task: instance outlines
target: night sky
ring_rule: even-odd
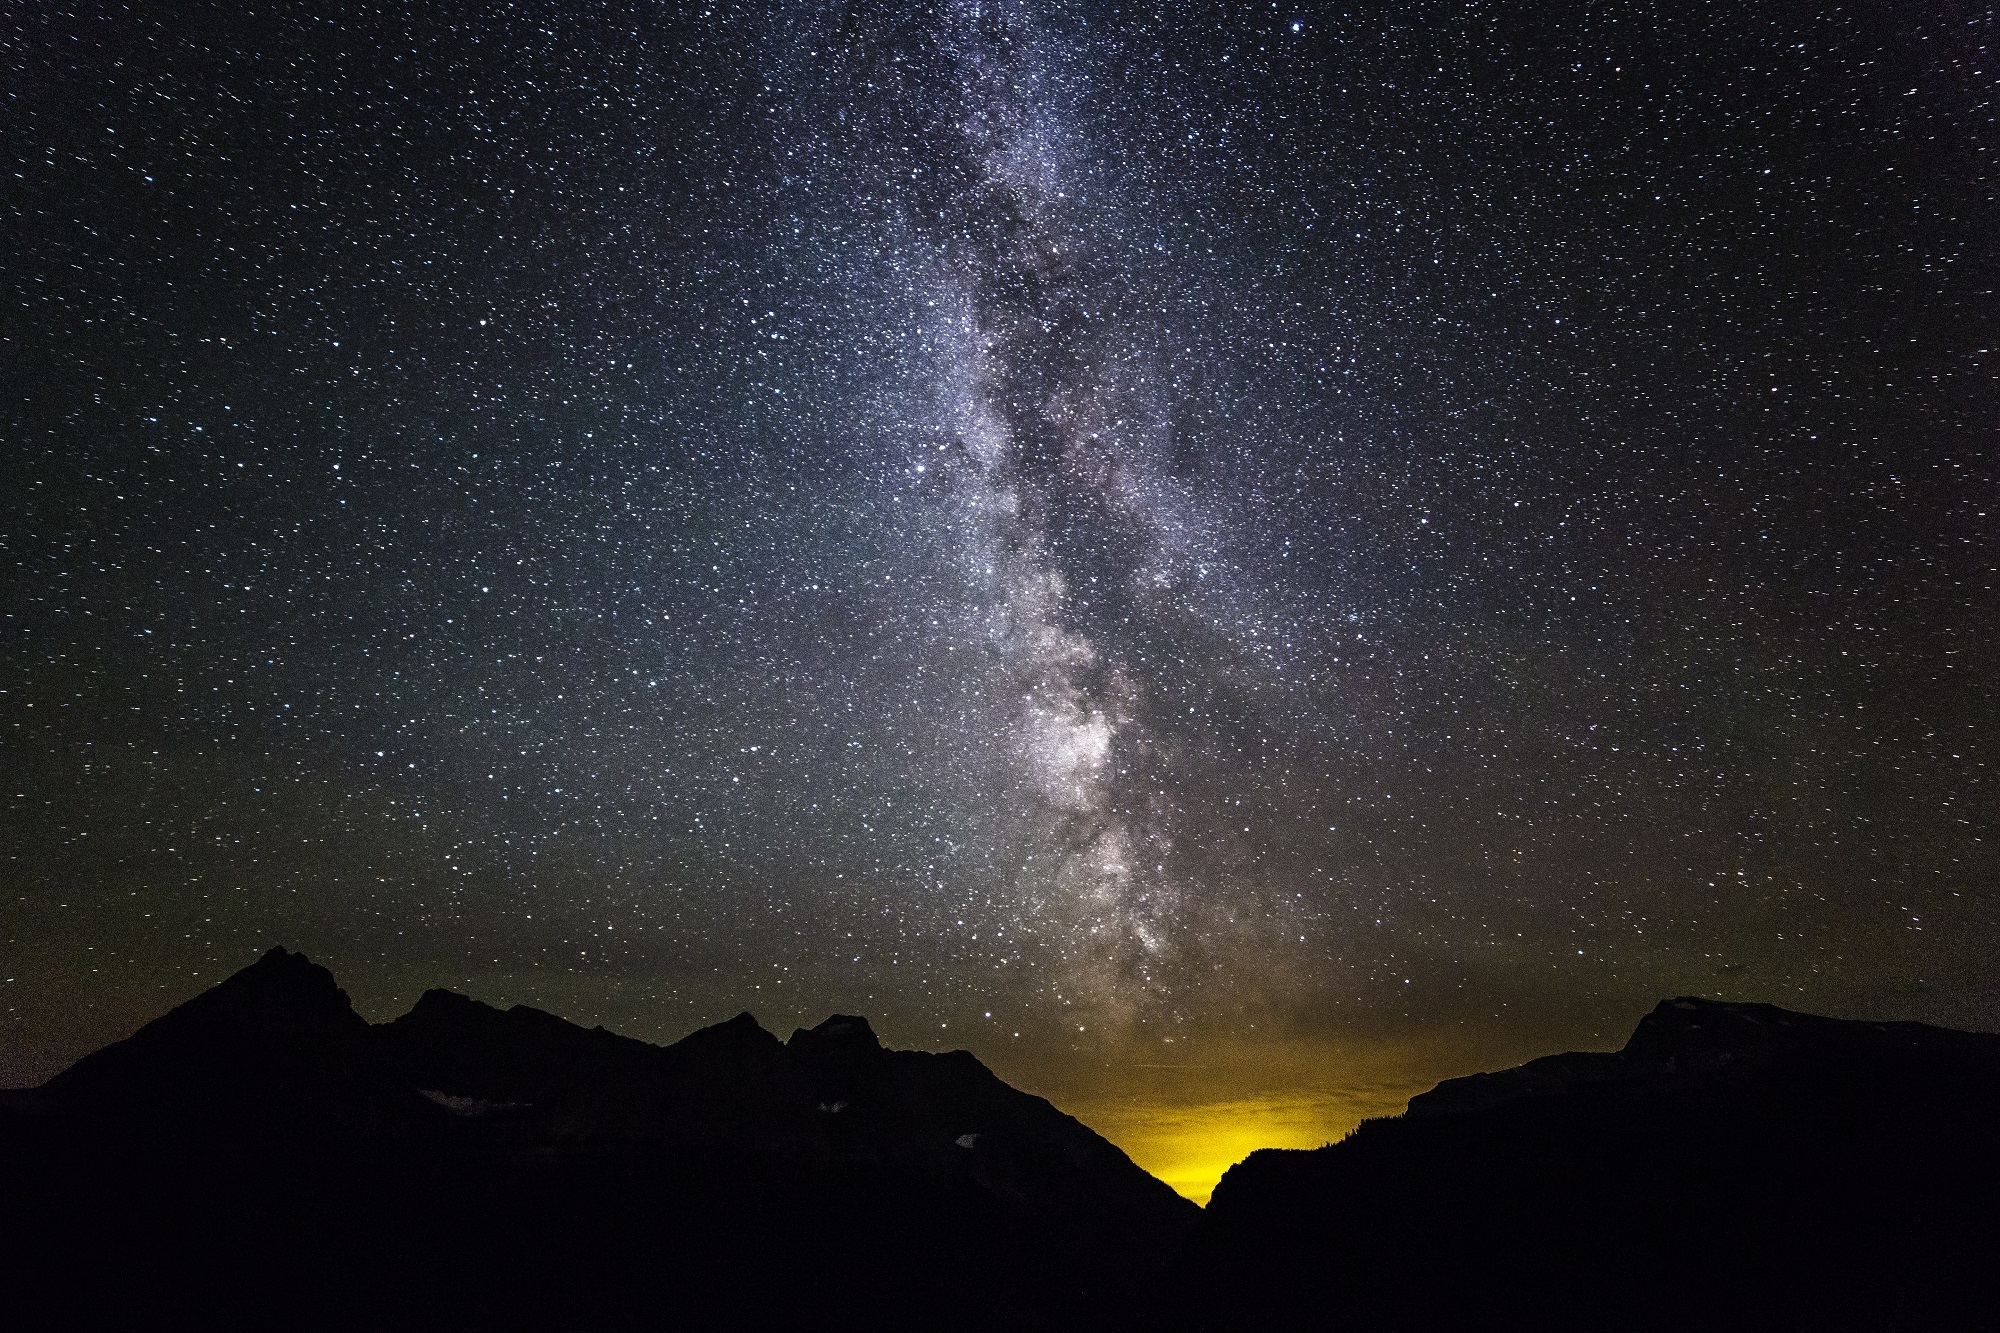
[[[1319,1143],[1436,1079],[1568,1047],[1611,1047],[1662,996],[1696,993],[1833,1013],[2000,1029],[2000,646],[2000,132],[1996,11],[1960,0],[1263,4],[676,4],[607,0],[69,4],[0,8],[0,774],[0,1083],[31,1084],[283,942],[329,965],[374,1020],[436,984],[664,1041],[748,1007],[780,1035],[835,1010],[868,1014],[892,1045],[969,1048],[1197,1195],[1250,1146]]]

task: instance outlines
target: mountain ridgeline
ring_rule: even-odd
[[[10,1306],[29,1301],[51,1327],[489,1328],[1100,1327],[1138,1306],[1199,1212],[1075,1119],[1001,1082],[970,1055],[885,1051],[863,1018],[835,1017],[782,1043],[746,1014],[660,1048],[521,1007],[505,1011],[437,990],[390,1024],[368,1026],[324,968],[282,949],[8,1104],[0,1192]]]
[[[839,1015],[781,1042],[746,1014],[663,1047],[435,990],[395,1021],[369,1026],[323,967],[281,949],[34,1090],[0,1094],[0,1283],[13,1326],[26,1328],[655,1329],[984,1329],[1935,1328],[2000,1326],[1990,1260],[2000,1242],[2000,1151],[1994,1133],[2000,1038],[1912,1025],[1845,1023],[1762,1006],[1666,1001],[1618,1053],[1553,1056],[1504,1073],[1451,1081],[1327,1149],[1256,1153],[1226,1176],[1205,1216],[1079,1122],[1000,1081],[969,1054],[886,1051],[863,1018]]]
[[[1993,1255],[2000,1254],[2000,1037],[1901,1023],[1843,1022],[1756,1004],[1723,1004],[1684,998],[1660,1003],[1619,1052],[1552,1055],[1509,1071],[1451,1080],[1412,1100],[1405,1116],[1367,1122],[1341,1144],[1305,1152],[1261,1150],[1227,1172],[1174,1279],[1198,1327],[1260,1329],[1815,1330],[2000,1328]]]

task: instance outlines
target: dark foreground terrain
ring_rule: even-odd
[[[435,990],[397,1021],[368,1026],[322,967],[280,950],[34,1091],[0,1094],[0,1323],[16,1328],[669,1329],[1976,1329],[2000,1327],[1999,1036],[1813,1018],[1765,1006],[1669,1000],[1643,1021],[1623,1052],[1553,1056],[1507,1072],[1452,1081],[1327,1149],[1257,1153],[1229,1173],[1204,1216],[1074,1119],[998,1080],[970,1055],[884,1051],[863,1019],[839,1016],[781,1043],[746,1014],[664,1048]]]
[[[1220,1329],[1856,1330],[2000,1329],[2000,1037],[1905,1024],[1848,1023],[1767,1007],[1672,999],[1655,1008],[1620,1052],[1555,1055],[1509,1071],[1449,1081],[1413,1100],[1405,1116],[1368,1122],[1341,1144],[1307,1152],[1259,1151],[1224,1176],[1174,1282],[1197,1324]]]
[[[302,956],[275,950],[256,964],[30,1093],[9,1094],[0,1131],[0,1306],[37,1326],[454,1329],[1116,1327],[1154,1289],[1199,1212],[1079,1122],[994,1078],[972,1055],[884,1051],[864,1019],[837,1017],[781,1043],[746,1014],[661,1049],[521,1007],[505,1012],[438,990],[396,1021],[371,1028],[328,973]]]

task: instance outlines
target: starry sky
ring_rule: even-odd
[[[372,1019],[438,984],[663,1041],[747,1007],[780,1033],[834,1010],[867,1013],[894,1045],[971,1048],[1005,1077],[1075,1111],[1194,1196],[1251,1146],[1319,1143],[1436,1079],[1567,1047],[1612,1047],[1659,997],[1689,993],[2000,1029],[1996,778],[2000,365],[2000,16],[1964,0],[1126,4],[991,0],[915,3],[56,1],[0,8],[0,795],[0,1083],[31,1084],[282,942],[329,964]]]

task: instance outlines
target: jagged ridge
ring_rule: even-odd
[[[885,1050],[864,1018],[836,1016],[781,1043],[746,1013],[661,1048],[524,1007],[504,1011],[446,991],[428,991],[407,1015],[370,1028],[326,969],[276,948],[250,967],[6,1106],[0,1117],[0,1213],[15,1308],[74,1313],[79,1324],[261,1322],[260,1310],[281,1307],[290,1326],[652,1327],[668,1311],[698,1327],[1116,1327],[1138,1308],[1197,1211],[1079,1122],[1001,1081],[969,1054]]]

